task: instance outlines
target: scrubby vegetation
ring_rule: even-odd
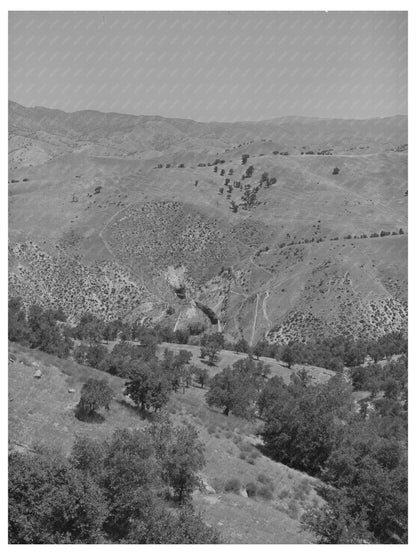
[[[306,374],[294,375],[288,386],[277,378],[272,378],[259,400],[259,408],[265,421],[263,436],[267,451],[279,461],[312,474],[319,475],[324,484],[319,490],[327,504],[318,509],[312,509],[304,517],[304,524],[317,533],[320,543],[407,543],[407,464],[406,457],[407,395],[400,378],[395,388],[386,385],[385,402],[374,405],[370,412],[368,403],[357,412],[352,398],[352,389],[341,376],[333,377],[327,384],[313,385]]]
[[[219,543],[219,536],[215,530],[206,526],[199,515],[194,512],[189,501],[190,494],[198,484],[197,473],[204,465],[203,448],[193,427],[174,427],[165,416],[143,431],[118,430],[109,441],[100,443],[80,436],[75,443],[70,456],[66,458],[48,448],[39,446],[30,454],[12,452],[9,458],[9,542],[13,544],[48,543]]]

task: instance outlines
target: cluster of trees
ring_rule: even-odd
[[[267,366],[248,357],[227,368],[212,378],[206,400],[209,405],[221,408],[226,416],[230,413],[246,418],[260,417],[264,422],[262,436],[265,453],[281,463],[321,478],[323,484],[318,491],[326,502],[324,506],[310,510],[304,517],[304,525],[315,532],[320,543],[406,543],[407,537],[407,362],[404,358],[391,364],[392,373],[385,372],[385,381],[380,380],[378,389],[384,387],[383,394],[378,400],[365,401],[361,406],[353,401],[353,386],[347,382],[342,374],[337,374],[325,384],[313,382],[310,375],[304,370],[292,375],[288,385],[279,376],[268,379],[269,371]],[[359,380],[353,372],[353,384]],[[368,369],[361,368],[361,374]]]
[[[395,355],[407,353],[407,333],[403,331],[387,333],[376,340],[356,339],[346,336],[340,336],[305,342],[291,342],[287,345],[271,344],[264,340],[259,341],[251,350],[246,342],[240,340],[235,346],[229,344],[229,348],[249,353],[250,352],[256,356],[265,356],[281,360],[287,364],[289,368],[294,364],[307,364],[326,368],[336,371],[341,371],[344,366],[351,367],[362,365],[368,355],[375,363],[382,359]]]
[[[227,417],[231,413],[237,416],[243,417],[251,419],[255,417],[257,413],[257,403],[258,397],[270,373],[270,367],[262,362],[255,362],[250,356],[245,359],[241,359],[235,362],[232,366],[228,366],[221,372],[215,375],[209,382],[210,387],[205,397],[208,405],[220,408]]]
[[[327,501],[324,506],[310,510],[304,517],[304,525],[315,532],[320,543],[406,543],[407,536],[407,357],[390,363],[387,368],[361,367],[352,369],[352,385],[348,383],[342,374],[337,374],[326,383],[315,383],[304,369],[292,375],[287,385],[280,377],[268,378],[270,370],[263,362],[257,362],[250,356],[237,362],[212,378],[206,400],[209,405],[221,408],[226,416],[230,413],[246,418],[258,417],[264,421],[262,437],[266,454],[284,464],[320,478],[323,484],[318,493]],[[353,388],[364,388],[369,380],[374,381],[374,375],[378,380],[377,391],[383,394],[377,399],[370,398],[360,405],[353,400]]]
[[[164,415],[144,431],[117,430],[108,441],[100,442],[84,437],[77,438],[68,459],[59,453],[43,447],[36,447],[32,453],[12,452],[9,456],[9,544],[111,543],[157,544],[186,543],[219,543],[218,533],[204,523],[199,515],[194,512],[189,500],[192,492],[198,484],[198,473],[205,464],[203,447],[193,426],[175,427]]]
[[[138,360],[133,360],[129,365],[128,376],[129,380],[125,384],[125,395],[129,396],[143,411],[160,411],[168,402],[170,393],[177,390],[181,387],[183,391],[191,386],[193,377],[196,373],[196,378],[200,383],[200,374],[196,371],[196,367],[189,364],[192,357],[191,352],[181,349],[177,355],[165,348],[163,359],[160,361],[154,358],[146,362]],[[207,381],[207,373],[203,382]]]
[[[68,356],[73,345],[70,328],[66,324],[66,317],[61,309],[44,309],[40,306],[36,304],[31,305],[27,313],[20,298],[10,298],[8,305],[8,337],[10,341],[14,341],[33,348],[37,348],[48,353],[64,358]]]
[[[355,367],[350,370],[350,374],[351,380],[354,390],[361,391],[369,391],[373,398],[377,396],[379,392],[384,392],[384,398],[389,399],[394,399],[403,394],[407,397],[407,370],[408,364],[406,355],[402,355],[396,360],[391,360],[384,365],[376,364],[372,364],[365,367],[361,366]]]

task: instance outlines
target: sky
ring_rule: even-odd
[[[112,112],[194,119],[200,121],[237,121],[262,120],[291,115],[332,118],[368,118],[407,114],[407,12],[278,12],[9,12],[9,99],[27,106],[42,106],[70,111],[89,109]]]

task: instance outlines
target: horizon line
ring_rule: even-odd
[[[127,112],[105,111],[92,108],[87,108],[78,110],[68,111],[58,108],[52,108],[40,105],[27,106],[9,98],[8,102],[19,106],[26,109],[40,109],[52,111],[58,111],[68,115],[86,112],[95,112],[101,114],[109,114],[134,117],[141,118],[139,117],[158,118],[177,120],[182,120],[205,124],[225,124],[248,123],[264,123],[286,118],[291,119],[327,120],[354,121],[364,121],[384,119],[403,118],[408,118],[408,114],[394,114],[386,116],[376,116],[359,118],[347,117],[337,117],[315,116],[297,115],[290,114],[257,120],[225,120],[221,121],[217,120],[200,120],[177,116],[165,116],[158,114],[136,114]]]

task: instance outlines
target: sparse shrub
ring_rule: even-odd
[[[277,495],[277,497],[281,500],[282,500],[288,497],[290,493],[290,492],[287,488],[283,488]]]
[[[299,508],[297,502],[293,499],[289,502],[288,507],[287,514],[293,519],[297,519],[299,514]]]
[[[295,498],[303,501],[309,494],[311,490],[311,486],[308,479],[304,477],[297,485],[294,490]]]
[[[248,497],[255,497],[257,493],[257,487],[255,483],[251,482],[249,482],[245,487]]]
[[[271,500],[273,497],[273,492],[267,485],[263,485],[258,488],[257,493],[258,496],[261,497],[266,500]]]
[[[257,480],[262,484],[269,490],[273,493],[275,488],[272,479],[263,473],[261,473],[257,476]]]
[[[227,492],[232,492],[238,494],[241,490],[242,486],[240,480],[236,478],[232,478],[228,480],[227,481],[224,486],[224,491]]]

